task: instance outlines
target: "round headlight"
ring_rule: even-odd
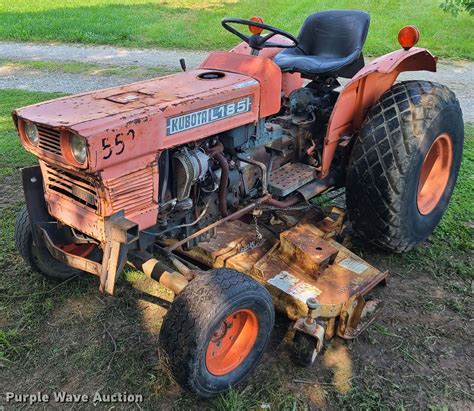
[[[38,129],[36,125],[30,122],[25,122],[24,126],[24,130],[29,142],[34,146],[38,145],[39,137]]]
[[[73,133],[70,137],[70,147],[73,158],[79,163],[82,164],[85,162],[87,156],[87,152],[86,141],[85,139]]]

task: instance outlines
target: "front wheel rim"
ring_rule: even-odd
[[[248,356],[254,347],[257,337],[259,328],[257,316],[254,311],[247,309],[241,309],[234,312],[223,320],[214,331],[208,345],[205,360],[208,371],[213,375],[220,376],[227,374],[237,369]]]
[[[426,215],[432,212],[439,202],[445,192],[451,172],[451,167],[453,160],[453,146],[451,138],[446,132],[438,136],[434,141],[424,159],[422,166],[418,183],[417,200],[417,206],[419,211],[422,215]]]
[[[94,249],[95,249],[96,245],[91,243],[82,243],[78,244],[74,243],[70,243],[70,244],[63,245],[59,245],[57,246],[65,252],[84,258],[90,255]]]

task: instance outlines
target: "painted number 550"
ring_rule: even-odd
[[[103,160],[107,160],[111,157],[114,152],[118,156],[122,154],[125,150],[125,143],[123,139],[124,134],[119,132],[111,143],[107,137],[102,139]],[[135,137],[135,133],[133,129],[131,129],[126,133],[133,141]]]

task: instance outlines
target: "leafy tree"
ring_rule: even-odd
[[[449,12],[455,16],[457,16],[461,12],[465,11],[472,15],[474,14],[474,0],[444,0],[440,6],[444,11]]]

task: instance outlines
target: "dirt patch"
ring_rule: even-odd
[[[143,49],[121,48],[106,46],[59,44],[45,44],[17,42],[0,42],[0,58],[5,59],[32,60],[40,60],[61,62],[78,61],[85,63],[90,63],[106,65],[139,65],[151,67],[163,66],[176,71],[180,70],[179,60],[184,57],[188,67],[191,68],[198,66],[207,56],[208,52],[199,52],[184,50],[162,49]]]
[[[459,291],[451,286],[459,281],[433,278],[424,272],[416,271],[406,273],[404,264],[394,264],[391,257],[375,254],[364,256],[372,263],[390,268],[392,274],[388,285],[382,294],[386,306],[379,321],[358,339],[349,345],[355,361],[355,375],[358,380],[364,377],[369,367],[375,374],[367,380],[372,382],[372,389],[382,388],[382,392],[388,390],[393,405],[401,403],[422,408],[437,404],[448,404],[452,406],[459,398],[473,399],[471,387],[473,375],[471,363],[474,352],[472,344],[473,328],[470,324],[472,317],[473,297],[469,294],[464,302],[466,309],[456,312],[449,305],[449,300],[459,298]]]
[[[346,344],[339,340],[335,340],[335,342],[329,345],[323,354],[322,361],[323,366],[331,369],[333,373],[333,383],[336,390],[342,394],[346,394],[351,390],[352,368],[352,361]]]
[[[72,94],[90,91],[133,83],[134,79],[124,76],[102,76],[74,73],[68,73],[43,70],[18,69],[7,72],[0,73],[0,89],[9,89],[13,88],[21,90],[48,92],[58,92]],[[156,75],[151,75],[148,77],[156,77]]]

